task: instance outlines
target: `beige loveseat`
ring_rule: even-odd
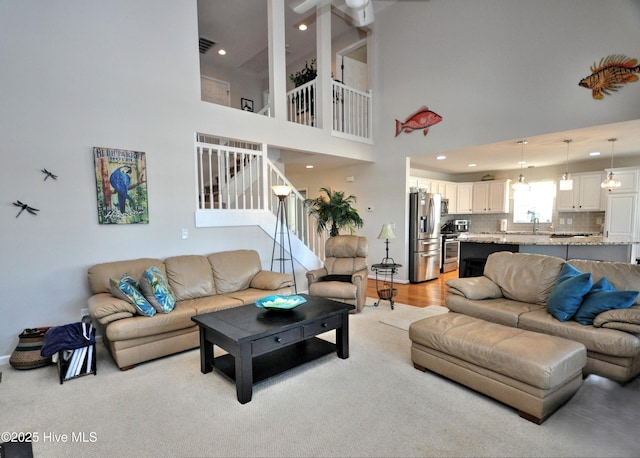
[[[259,254],[252,250],[236,250],[205,255],[192,255],[176,256],[165,259],[146,258],[97,264],[88,269],[88,278],[92,295],[88,301],[88,308],[103,337],[103,341],[119,368],[126,369],[138,363],[197,347],[199,343],[198,325],[191,320],[192,316],[252,303],[262,297],[273,294],[294,294],[292,275],[262,270]],[[133,304],[113,296],[110,291],[110,278],[120,278],[126,273],[135,279],[140,278],[143,272],[152,266],[156,266],[165,277],[176,298],[175,308],[169,313],[157,313],[151,317],[138,314]]]
[[[559,321],[547,311],[546,302],[566,261],[583,273],[591,273],[594,284],[604,276],[618,291],[640,290],[640,266],[626,263],[579,260],[565,260],[555,257],[522,253],[496,252],[488,257],[483,276],[447,280],[449,294],[446,298],[446,305],[451,311],[475,317],[487,321],[531,331],[560,337],[583,344],[587,350],[587,361],[582,374],[596,374],[624,383],[640,374],[640,295],[631,308],[605,311],[596,316],[592,325],[585,325],[573,320]]]

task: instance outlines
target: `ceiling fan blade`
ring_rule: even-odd
[[[297,3],[292,5],[293,11],[299,14],[303,14],[307,12],[313,8],[318,6],[322,6],[331,3],[332,0],[302,0]]]

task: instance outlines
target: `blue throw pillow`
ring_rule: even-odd
[[[120,279],[114,278],[110,278],[110,289],[113,295],[134,305],[139,313],[146,316],[153,316],[156,312],[155,308],[147,301],[142,293],[138,288],[138,283],[126,273]]]
[[[592,286],[592,277],[590,273],[583,273],[566,263],[563,267],[547,301],[546,307],[550,314],[560,321],[566,321],[572,318],[581,305],[584,295],[588,293]]]
[[[609,282],[605,277],[595,283],[587,295],[585,295],[584,300],[573,318],[582,325],[592,325],[594,320],[597,315],[608,310],[629,308],[635,301],[639,293],[638,291],[617,291]]]

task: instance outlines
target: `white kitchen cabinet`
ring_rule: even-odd
[[[510,180],[500,180],[498,181],[490,181],[473,183],[472,209],[473,213],[509,213],[509,186]]]
[[[604,207],[602,197],[602,189],[600,185],[604,178],[604,174],[600,172],[590,172],[592,173],[572,174],[573,182],[573,190],[560,190],[558,182],[556,197],[556,211],[601,211]]]
[[[459,214],[468,214],[472,213],[472,205],[473,187],[473,183],[457,183],[457,193],[456,191],[457,199],[455,213]],[[450,208],[450,213],[454,213],[451,209]]]
[[[457,183],[449,182],[444,182],[444,195],[443,193],[444,198],[448,199],[449,203],[449,213],[455,213],[457,209]]]
[[[638,194],[636,193],[609,194],[607,198],[608,201],[605,225],[605,236],[610,237],[628,237],[632,239],[636,237],[636,233],[638,226],[637,216]]]

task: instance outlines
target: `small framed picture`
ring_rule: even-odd
[[[254,111],[254,104],[253,100],[244,98],[241,98],[241,106],[242,110],[252,112]]]

